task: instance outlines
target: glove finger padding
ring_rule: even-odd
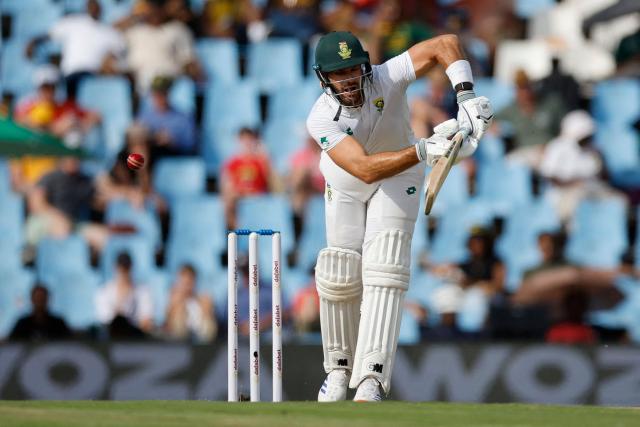
[[[435,126],[434,133],[445,137],[449,138],[455,135],[459,128],[458,121],[454,118],[452,118]]]
[[[481,139],[485,132],[491,124],[493,119],[493,110],[490,102],[487,97],[482,96],[469,99],[459,104],[458,120],[460,128],[468,128],[470,131],[470,136],[477,140]]]

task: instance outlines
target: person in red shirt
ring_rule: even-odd
[[[248,128],[242,128],[238,134],[239,151],[223,165],[221,185],[221,193],[225,207],[225,213],[228,226],[232,229],[236,228],[235,207],[238,200],[243,197],[264,194],[270,191],[271,185],[271,169],[270,162],[267,152],[262,143],[258,132]]]

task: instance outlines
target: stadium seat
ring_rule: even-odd
[[[175,201],[179,197],[195,196],[203,194],[205,190],[206,177],[204,161],[200,158],[196,157],[183,157],[179,158],[165,158],[158,161],[153,174],[153,184],[156,191],[171,202]]]
[[[202,141],[201,151],[206,167],[207,176],[219,176],[221,168],[225,162],[238,152],[237,136],[241,126],[234,124],[230,124],[222,122],[218,123],[205,124],[204,129],[204,135]]]
[[[209,86],[205,94],[204,116],[203,118],[205,135],[209,135],[209,130],[220,124],[242,126],[257,127],[260,123],[260,117],[259,94],[255,85],[249,81],[244,81],[233,84],[214,84]]]
[[[638,149],[638,139],[634,130],[629,126],[622,124],[617,125],[599,126],[596,131],[595,140],[599,150],[602,154],[608,171],[614,174],[626,171],[637,170],[640,166],[640,152]]]
[[[497,241],[495,247],[496,253],[505,263],[507,270],[507,289],[514,292],[520,284],[524,272],[538,264],[541,260],[537,240],[540,234],[546,232],[555,232],[559,230],[561,225],[553,207],[544,199],[534,200],[529,204],[517,207],[511,211],[505,219],[504,229]]]
[[[448,209],[454,209],[466,203],[469,198],[469,192],[467,174],[464,168],[460,166],[454,166],[451,169],[432,207],[431,215],[438,216],[446,213]],[[426,175],[431,171],[427,168]]]
[[[477,188],[475,200],[486,204],[496,215],[505,215],[514,208],[520,205],[525,205],[529,203],[533,197],[531,172],[529,168],[523,165],[512,163],[508,163],[500,160],[494,162],[484,164],[479,168],[477,178]]]
[[[529,18],[546,9],[552,7],[556,4],[555,0],[516,0],[514,6],[514,11],[517,16],[521,18]]]
[[[294,86],[301,82],[302,78],[302,48],[299,41],[294,39],[280,38],[273,38],[261,42],[250,44],[248,48],[247,65],[247,76],[255,81],[258,87],[263,93],[274,94],[285,86]]]
[[[415,317],[408,311],[404,310],[402,314],[402,318],[400,328],[398,339],[398,345],[414,345],[420,343],[420,334],[419,325]]]
[[[90,77],[82,80],[79,88],[78,99],[79,103],[86,108],[100,113],[102,117],[102,127],[104,142],[103,158],[108,162],[112,161],[123,146],[125,133],[132,119],[131,90],[129,81],[123,77]]]
[[[580,203],[575,214],[571,228],[565,254],[570,261],[580,265],[587,265],[597,268],[614,268],[618,266],[622,255],[626,249],[628,244],[626,225],[626,208],[625,203],[618,199],[610,199],[594,200],[586,199]]]
[[[3,91],[11,92],[15,95],[17,100],[28,94],[34,90],[33,74],[37,66],[25,56],[26,40],[13,40],[3,41],[3,45],[1,50],[1,78]]]
[[[23,233],[24,215],[23,199],[19,196],[11,192],[3,193],[0,192],[0,234],[4,243],[11,244],[15,249],[23,243],[24,239]]]
[[[326,246],[326,233],[324,196],[315,196],[308,201],[305,209],[302,233],[299,240],[297,262],[297,267],[304,271],[308,271],[314,267],[319,251]]]
[[[424,203],[421,203],[418,213],[418,215],[414,229],[411,249],[412,257],[412,263],[417,262],[422,254],[427,252],[429,247],[428,222],[428,216],[424,214]]]
[[[489,307],[489,301],[485,291],[477,287],[473,287],[465,291],[461,306],[456,319],[457,325],[462,332],[473,333],[481,332],[483,329],[488,315]]]
[[[640,117],[640,82],[633,79],[624,79],[620,78],[598,82],[595,86],[594,97],[592,103],[592,112],[596,120],[601,124],[614,125],[627,125],[632,123]]]
[[[152,245],[141,237],[111,236],[107,242],[102,254],[101,263],[102,270],[105,280],[111,280],[115,271],[115,265],[117,256],[122,252],[128,253],[132,259],[134,279],[141,283],[145,283],[155,269],[155,256]]]
[[[286,176],[290,169],[290,162],[293,154],[305,146],[308,134],[304,120],[282,120],[276,119],[268,122],[265,127],[263,136],[263,140],[269,153],[272,165],[280,175]]]
[[[38,244],[36,256],[36,268],[38,279],[46,283],[58,276],[71,273],[83,273],[90,270],[90,254],[88,245],[82,236],[75,234],[64,239],[46,238],[42,239]]]
[[[155,212],[151,211],[146,208],[136,208],[126,199],[117,199],[111,201],[107,206],[105,214],[105,221],[108,226],[129,226],[133,228],[132,234],[143,238],[148,241],[155,247],[161,246],[161,234],[159,222]]]
[[[268,112],[268,117],[270,121],[277,120],[300,120],[305,121],[312,107],[322,92],[318,79],[313,81],[308,81],[299,85],[290,87],[284,87],[276,91],[269,97]]]
[[[428,96],[430,89],[430,81],[425,78],[421,78],[408,85],[406,93],[408,102],[410,106],[413,101],[417,98],[420,98]]]
[[[154,317],[154,323],[159,326],[164,324],[166,317],[166,310],[168,306],[170,297],[171,279],[170,275],[160,270],[157,270],[150,274],[143,285],[148,287],[152,296]]]
[[[19,247],[17,247],[15,243],[0,238],[0,275],[3,272],[8,272],[17,270],[21,268],[22,261],[21,258],[21,251]],[[1,282],[0,286],[2,286]]]
[[[173,82],[169,94],[169,100],[171,105],[178,111],[188,114],[193,114],[195,111],[195,105],[196,89],[194,81],[192,79],[185,77],[180,77]],[[150,95],[143,98],[144,108],[149,108],[152,102]]]
[[[5,194],[9,192],[11,188],[10,177],[9,165],[7,161],[0,157],[0,197]]]
[[[21,39],[28,40],[34,37],[48,34],[49,30],[55,22],[61,18],[63,13],[62,6],[54,2],[40,2],[24,1],[25,5],[18,10],[14,15],[14,25],[12,37]]]
[[[467,242],[472,228],[476,226],[486,226],[490,225],[493,218],[492,212],[482,203],[470,202],[452,209],[447,210],[445,214],[438,218],[438,225],[431,243],[429,260],[435,263],[463,262],[467,257]]]
[[[102,21],[109,24],[112,24],[130,14],[134,4],[136,0],[106,0],[100,2],[103,8]]]
[[[512,103],[515,99],[515,90],[513,84],[504,82],[491,77],[481,77],[474,80],[474,87],[475,93],[479,96],[485,96],[491,100],[491,103],[495,112],[497,112],[503,109]]]
[[[64,274],[55,279],[53,284],[48,285],[50,292],[50,303],[52,311],[65,319],[70,328],[75,329],[85,329],[97,323],[96,313],[93,303],[95,296],[100,284],[100,278],[98,274],[92,271],[84,271],[82,272],[73,272]]]
[[[30,291],[34,281],[33,274],[25,270],[0,271],[0,339],[7,337],[18,319],[29,311],[31,307],[30,298]]]
[[[237,207],[237,219],[239,228],[255,230],[264,229],[269,229],[281,231],[282,264],[283,271],[287,269],[286,257],[294,248],[294,241],[292,217],[293,215],[290,203],[286,196],[276,195],[266,195],[244,198],[239,201]],[[259,239],[260,262],[259,266],[262,276],[269,277],[271,269],[271,237],[266,236]],[[238,239],[238,248],[245,251],[248,247],[248,238],[243,237]]]
[[[207,74],[208,78],[210,84],[227,84],[235,82],[240,79],[239,66],[239,51],[237,43],[234,39],[212,38],[205,38],[197,41],[196,47],[199,58]]]

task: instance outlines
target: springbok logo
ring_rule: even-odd
[[[339,49],[338,53],[340,57],[344,60],[351,58],[352,49],[349,48],[346,41],[343,41],[339,42]]]
[[[380,98],[378,98],[373,101],[374,105],[377,109],[377,111],[381,113],[383,111],[384,105],[384,100],[381,96]]]

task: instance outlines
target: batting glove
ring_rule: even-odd
[[[491,124],[494,116],[493,109],[489,100],[485,96],[475,97],[474,91],[466,91],[458,93],[458,103],[459,109],[457,119],[461,129],[465,128],[469,130],[469,138],[476,140],[476,144],[482,137]]]
[[[437,125],[434,129],[434,135],[428,138],[421,138],[415,145],[419,160],[425,161],[430,166],[434,166],[438,159],[444,155],[448,150],[452,143],[451,138],[459,131],[458,121],[455,119],[451,119]],[[463,159],[472,155],[475,151],[477,147],[477,140],[467,137],[463,142],[457,157],[456,163]]]

